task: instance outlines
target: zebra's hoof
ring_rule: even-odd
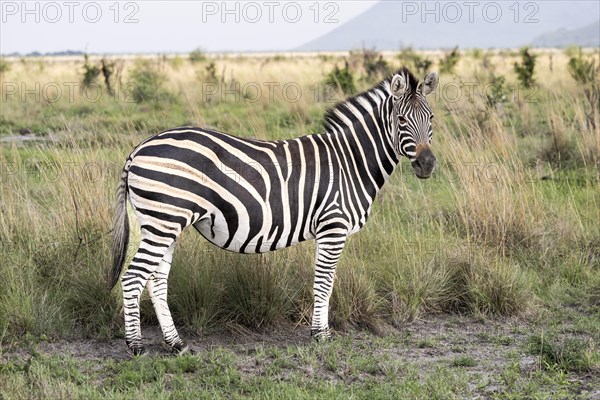
[[[193,354],[193,352],[187,344],[186,346],[183,342],[179,342],[170,347],[171,352],[174,354],[178,355],[189,354]]]
[[[327,328],[315,328],[311,329],[311,336],[315,342],[326,342],[332,340],[332,335],[330,330],[327,326]]]
[[[131,341],[126,340],[126,344],[128,348],[128,353],[132,356],[140,356],[146,353],[146,350],[142,343],[140,339],[135,339]]]
[[[146,348],[140,345],[138,346],[130,346],[128,350],[128,353],[133,356],[135,357],[137,356],[141,356],[146,354]]]

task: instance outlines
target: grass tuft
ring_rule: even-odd
[[[539,358],[540,367],[546,369],[559,368],[568,371],[588,371],[597,370],[600,366],[600,355],[595,343],[591,340],[584,340],[576,338],[562,338],[555,335],[549,335],[537,334],[529,337],[528,342],[528,350],[530,354],[538,356]]]

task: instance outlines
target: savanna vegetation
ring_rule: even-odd
[[[454,398],[458,397],[555,398],[598,395],[600,324],[600,62],[598,50],[555,50],[418,52],[408,49],[384,55],[370,50],[322,55],[211,55],[198,50],[189,55],[130,58],[26,58],[1,60],[0,173],[2,188],[0,223],[0,398],[52,397],[119,398],[193,397],[342,398]],[[105,279],[110,262],[112,208],[119,172],[129,151],[144,138],[172,126],[195,125],[262,139],[284,139],[322,130],[323,111],[346,96],[368,88],[403,64],[423,78],[425,71],[441,70],[439,90],[428,98],[435,114],[433,150],[439,163],[431,180],[417,181],[405,159],[379,195],[367,226],[349,240],[338,268],[330,317],[339,339],[319,346],[309,343],[308,327],[312,302],[312,242],[265,255],[235,255],[213,247],[193,231],[184,232],[175,253],[169,288],[170,309],[184,337],[198,341],[221,336],[267,337],[274,332],[302,330],[304,341],[244,345],[220,344],[180,358],[163,358],[160,353],[145,359],[82,358],[38,350],[53,343],[90,341],[121,346],[124,353],[121,292],[109,290]],[[142,301],[142,324],[157,325],[149,297]],[[427,331],[424,321],[447,321],[455,330]],[[484,360],[483,347],[498,355],[493,364]],[[451,354],[432,358],[445,348]]]

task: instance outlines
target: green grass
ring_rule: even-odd
[[[457,367],[473,367],[477,365],[477,360],[472,357],[468,356],[461,356],[451,360],[449,363],[450,366]]]
[[[398,347],[399,343],[415,346],[416,340],[393,336],[371,340],[366,336],[359,338],[346,336],[328,343],[299,345],[274,345],[258,344],[250,350],[246,345],[218,346],[204,350],[198,354],[177,357],[149,356],[137,357],[130,360],[116,360],[108,358],[83,358],[64,355],[44,355],[37,351],[34,343],[25,356],[10,358],[0,366],[0,396],[8,399],[31,398],[215,398],[225,397],[230,398],[370,398],[445,399],[482,397],[491,398],[546,398],[553,395],[570,398],[576,393],[585,399],[594,387],[569,377],[566,371],[555,367],[525,367],[511,360],[510,352],[503,353],[503,367],[485,370],[488,355],[482,354],[482,362],[471,356],[460,356],[447,360],[431,360],[427,363],[410,359],[411,353]],[[449,342],[459,342],[461,337],[448,337]]]
[[[571,337],[563,338],[556,337],[556,335],[540,335],[533,335],[529,338],[528,347],[530,354],[538,356],[541,367],[550,369],[557,368],[566,371],[590,371],[600,366],[600,359],[596,344],[593,340],[585,340]]]

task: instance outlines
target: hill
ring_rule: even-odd
[[[470,3],[448,2],[423,3],[394,1],[382,1],[353,19],[320,37],[301,46],[296,50],[307,51],[324,51],[345,50],[363,47],[391,50],[409,46],[420,49],[450,48],[456,46],[463,48],[508,48],[540,43],[546,46],[562,46],[566,43],[587,46],[596,44],[599,35],[597,19],[600,14],[599,2],[585,1],[570,2],[562,1],[548,1],[523,3],[503,2],[482,2],[468,7]],[[565,40],[565,33],[569,33],[569,39]]]
[[[537,47],[565,47],[571,45],[577,45],[585,47],[600,47],[600,20],[599,20],[591,24],[582,28],[569,30],[567,29],[561,29],[536,37],[532,42],[533,45]]]

